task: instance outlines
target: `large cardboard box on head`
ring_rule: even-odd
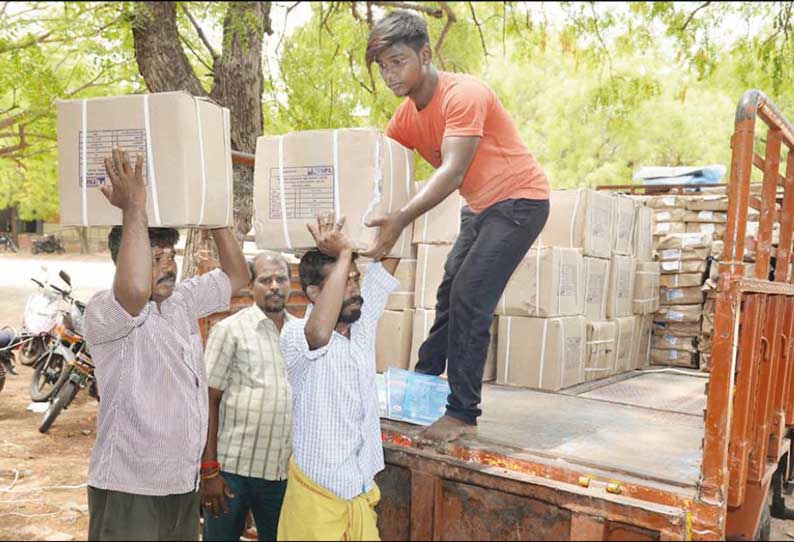
[[[587,189],[555,190],[551,192],[551,212],[544,228],[538,240],[538,246],[555,246],[573,248],[582,248],[585,256],[609,258],[611,254],[613,223],[613,199],[611,195]]]
[[[534,318],[503,316],[499,318],[497,369],[497,383],[532,388],[555,391],[584,382],[584,367],[586,340],[586,320],[580,316],[555,318]]]
[[[584,314],[589,320],[598,321],[606,320],[607,308],[607,297],[609,282],[610,260],[600,258],[584,257],[584,289],[585,295]]]
[[[346,218],[344,230],[353,242],[355,251],[370,247],[378,231],[363,224],[367,218],[395,211],[406,203],[414,192],[413,181],[413,157],[411,151],[375,130],[356,128],[294,132],[279,136],[264,136],[257,139],[254,194],[256,241],[259,248],[287,251],[298,251],[315,248],[315,242],[305,224],[316,221],[318,212],[333,212]],[[411,228],[406,228],[388,255],[394,257],[411,257]]]
[[[461,223],[460,218],[461,208],[465,205],[465,201],[458,191],[455,191],[437,206],[415,220],[413,224],[413,231],[412,242],[416,244],[453,244],[459,235]],[[425,182],[419,182],[414,184],[416,193],[424,187]]]
[[[418,361],[418,353],[421,346],[427,338],[435,319],[436,311],[434,310],[416,309],[413,320],[413,328],[409,363],[408,368],[413,371]],[[498,341],[497,320],[495,317],[490,328],[491,338],[484,368],[482,380],[485,382],[494,380],[496,376],[496,352]]]
[[[635,261],[632,257],[628,256],[615,255],[612,259],[610,267],[609,283],[609,287],[607,295],[607,317],[610,318],[631,316],[633,313],[633,301],[635,274]]]
[[[614,254],[633,255],[633,236],[635,224],[636,205],[635,200],[627,196],[618,195],[613,198],[613,241],[612,250]]]
[[[553,247],[533,248],[521,262],[509,281],[495,311],[499,315],[550,317],[551,316],[581,315],[584,308],[583,257],[580,249]]]
[[[147,213],[150,227],[171,227],[194,226],[220,227],[233,225],[232,176],[229,111],[206,99],[195,98],[184,92],[163,93],[57,101],[58,160],[61,225],[112,226],[122,224],[122,212],[110,204],[100,190],[101,185],[109,182],[103,161],[117,147],[127,151],[134,167],[137,153],[143,156],[143,178],[147,185]]]
[[[415,287],[415,304],[416,308],[434,309],[436,305],[436,299],[437,291],[444,277],[446,260],[452,248],[452,245],[418,245]]]
[[[413,326],[413,310],[397,311],[385,310],[378,322],[376,345],[376,363],[378,372],[385,372],[390,366],[408,370]]]
[[[615,357],[614,353],[616,344],[617,332],[617,324],[613,321],[587,321],[586,354],[584,367],[585,381],[591,381],[610,376],[615,373],[614,363]]]

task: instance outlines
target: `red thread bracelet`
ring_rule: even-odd
[[[200,470],[216,468],[219,469],[222,467],[218,461],[209,461],[207,462],[202,462],[200,466]]]

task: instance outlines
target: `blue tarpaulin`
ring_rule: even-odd
[[[666,185],[677,184],[710,185],[721,183],[726,173],[727,169],[724,165],[710,165],[708,166],[678,167],[663,167],[659,166],[643,167],[636,172],[633,177],[634,182],[641,181],[646,185]]]

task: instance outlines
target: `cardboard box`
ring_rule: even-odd
[[[495,311],[499,315],[549,317],[555,316],[580,315],[584,310],[584,264],[581,249],[553,247],[533,248],[521,262],[510,279]]]
[[[617,323],[613,321],[588,321],[586,323],[586,342],[584,372],[585,381],[591,381],[610,376],[615,374],[615,350],[617,335]]]
[[[455,191],[437,206],[415,220],[413,227],[412,243],[417,244],[453,244],[460,232],[461,218],[461,208],[465,205],[465,201],[458,191]],[[416,182],[415,187],[416,193],[424,187],[425,182]]]
[[[612,250],[614,254],[629,255],[633,255],[633,249],[632,236],[634,231],[636,207],[635,200],[627,196],[618,195],[613,198],[613,237]]]
[[[607,310],[606,314],[608,318],[631,316],[633,309],[633,298],[635,274],[635,261],[632,257],[628,256],[615,255],[612,259],[610,267],[609,280],[609,288],[607,294]]]
[[[505,316],[499,318],[497,369],[497,383],[525,387],[555,391],[584,382],[584,366],[586,339],[586,321],[582,316],[555,318],[534,318]]]
[[[655,222],[661,223],[674,222],[682,222],[684,217],[686,213],[686,210],[682,208],[667,208],[669,209],[657,210],[655,211],[653,217]]]
[[[435,320],[436,310],[417,309],[414,314],[412,336],[408,368],[413,371],[418,361],[418,353],[422,343],[426,340],[430,330]],[[497,318],[494,318],[490,329],[491,337],[483,373],[483,382],[491,381],[496,378],[496,361],[498,338]],[[442,374],[446,375],[446,371]]]
[[[703,293],[700,286],[693,286],[695,287],[677,288],[673,288],[661,287],[659,292],[661,305],[679,305],[701,304],[703,301]]]
[[[656,247],[657,251],[676,249],[680,249],[684,250],[698,248],[709,248],[713,242],[713,237],[710,233],[694,232],[696,233],[674,234],[669,234],[658,240]]]
[[[659,322],[684,323],[699,323],[701,317],[702,309],[701,305],[671,305],[660,307],[655,316],[654,321]]]
[[[653,315],[653,333],[661,335],[665,334],[669,334],[681,337],[686,337],[693,338],[699,336],[701,325],[700,321],[697,320],[685,322],[665,320],[663,316]]]
[[[684,221],[690,223],[704,223],[725,224],[727,221],[727,213],[707,210],[703,210],[699,211],[687,211],[683,218]]]
[[[401,259],[395,271],[394,276],[400,283],[397,290],[390,294],[386,308],[388,310],[406,310],[415,308],[414,307],[416,268],[417,265],[416,252],[414,249],[413,257],[409,258]],[[362,276],[366,274],[366,270],[371,263],[370,259],[360,257],[357,263]]]
[[[612,195],[588,189],[578,189],[576,190],[555,190],[551,192],[551,212],[546,224],[537,242],[537,246],[554,246],[570,248],[582,248],[585,256],[609,258],[611,254],[612,240]]]
[[[143,177],[147,185],[147,213],[150,227],[177,227],[192,226],[221,227],[233,225],[233,199],[229,111],[206,99],[195,98],[184,92],[162,93],[57,101],[58,164],[61,225],[112,226],[122,224],[122,211],[110,204],[100,190],[100,186],[108,182],[103,159],[110,157],[113,149],[119,147],[128,152],[134,166],[137,153],[144,156]]]
[[[664,274],[676,274],[705,273],[707,265],[707,261],[705,260],[678,260],[664,261],[660,262],[661,266],[661,272]]]
[[[635,324],[635,329],[633,345],[634,349],[632,356],[633,365],[635,369],[641,369],[650,365],[650,354],[651,336],[653,325],[653,315],[645,315],[636,317]]]
[[[651,362],[654,364],[692,368],[697,368],[697,361],[698,357],[696,353],[676,350],[660,350],[652,348],[650,352]]]
[[[637,262],[635,270],[635,280],[633,294],[633,313],[642,315],[654,313],[658,309],[660,301],[659,296],[660,270],[660,266],[658,262]]]
[[[584,282],[585,286],[584,295],[584,314],[589,320],[600,321],[606,320],[607,310],[607,296],[609,284],[610,260],[590,257],[584,257]]]
[[[665,196],[654,196],[643,198],[644,205],[654,209],[665,209],[681,207],[682,205],[677,196],[671,195]]]
[[[315,220],[318,213],[332,211],[347,218],[343,229],[353,242],[355,250],[366,250],[376,238],[377,228],[365,227],[364,222],[369,216],[384,215],[403,206],[413,194],[413,155],[409,150],[374,129],[349,129],[300,131],[278,136],[264,136],[257,139],[254,193],[256,241],[259,248],[286,251],[298,251],[315,248],[315,242],[305,224]],[[393,257],[411,257],[411,228],[406,228],[389,254]]]
[[[652,348],[659,350],[681,350],[689,352],[696,352],[697,348],[695,344],[695,338],[679,337],[669,334],[658,335],[654,333],[652,340]]]
[[[655,221],[653,227],[653,236],[660,236],[677,233],[684,233],[686,230],[685,224],[682,222],[661,222]]]
[[[726,228],[726,224],[700,223],[693,223],[686,223],[686,233],[707,233],[712,235],[716,239],[723,239]]]
[[[697,197],[691,197],[686,199],[685,204],[687,210],[694,211],[703,211],[701,210],[728,212],[728,200],[726,196],[716,194]]]
[[[687,260],[704,260],[711,255],[711,247],[705,248],[688,248],[684,249],[678,248],[658,250],[658,259],[662,261]]]
[[[437,291],[444,277],[446,260],[452,248],[452,245],[418,245],[415,287],[415,308],[435,309]]]
[[[671,288],[681,288],[699,286],[703,284],[704,277],[702,273],[684,273],[682,274],[671,274],[661,275],[660,280],[660,286]]]
[[[378,322],[376,344],[376,363],[378,372],[384,372],[390,367],[408,369],[411,345],[411,340],[413,325],[413,310],[397,311],[385,310]]]
[[[634,234],[633,241],[633,248],[635,257],[641,261],[650,261],[653,257],[653,209],[639,204],[636,209]]]
[[[634,334],[637,317],[633,316],[618,318],[614,319],[616,326],[616,342],[614,354],[615,356],[614,367],[617,374],[629,371],[634,369],[635,363],[632,358],[634,351]]]

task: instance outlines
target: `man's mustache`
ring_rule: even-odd
[[[359,296],[354,296],[348,300],[343,303],[342,307],[343,311],[346,308],[355,304],[359,304],[359,305],[363,306],[364,301],[363,297]]]
[[[167,273],[167,274],[160,278],[157,282],[157,284],[159,284],[170,281],[175,282],[176,278],[175,274],[171,273]]]
[[[279,294],[268,294],[265,298],[266,301],[277,300],[282,301],[286,299],[286,296]]]

